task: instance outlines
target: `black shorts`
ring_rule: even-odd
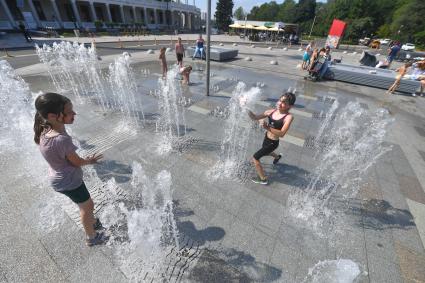
[[[177,61],[180,62],[181,62],[183,58],[183,54],[182,53],[178,53],[176,54],[177,58]]]
[[[259,160],[261,157],[269,155],[277,148],[279,144],[279,140],[273,140],[267,137],[267,133],[266,135],[263,142],[262,148],[256,152],[253,156],[256,160]]]
[[[87,189],[85,183],[83,182],[79,187],[73,190],[69,191],[65,191],[59,192],[69,197],[73,202],[77,204],[82,203],[90,199],[90,194]]]

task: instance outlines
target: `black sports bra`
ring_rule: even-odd
[[[276,129],[281,130],[284,124],[284,120],[288,114],[286,114],[281,118],[277,120],[274,120],[272,117],[273,113],[277,110],[274,110],[268,117],[268,123],[272,129],[273,128]]]

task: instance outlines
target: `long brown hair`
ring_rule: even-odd
[[[34,120],[34,140],[36,144],[39,144],[41,135],[44,130],[49,128],[52,126],[47,122],[47,117],[49,113],[57,114],[58,115],[64,111],[65,104],[71,102],[68,98],[62,95],[55,93],[46,93],[40,95],[36,98],[35,103],[36,112]]]

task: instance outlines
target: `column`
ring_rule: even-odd
[[[77,7],[76,2],[75,0],[71,0],[71,3],[73,11],[75,17],[75,21],[77,22],[79,26],[81,25],[81,21],[79,13]]]
[[[137,17],[136,8],[135,6],[132,6],[133,15],[134,19],[134,22],[139,22]]]
[[[166,10],[162,10],[162,23],[163,25],[167,25],[167,12]]]
[[[120,9],[121,21],[123,23],[125,23],[124,13],[124,9],[123,5],[120,5]]]
[[[108,20],[110,22],[112,22],[112,18],[110,10],[110,6],[107,2],[106,4],[106,8]]]
[[[158,10],[156,9],[154,9],[154,14],[155,24],[158,25],[159,23],[158,14]]]
[[[147,9],[146,7],[143,8],[144,18],[144,22],[146,27],[147,27],[149,23]]]
[[[7,4],[6,4],[5,0],[0,0],[0,3],[4,10],[6,14],[9,19],[10,23],[13,26],[11,27],[16,27],[16,23],[9,9]]]
[[[98,18],[97,17],[96,12],[94,7],[94,3],[93,2],[89,2],[91,14],[92,14],[92,19],[93,23],[95,20],[96,22]]]
[[[178,27],[181,28],[182,28],[182,18],[181,11],[179,11],[177,12],[178,18]]]
[[[62,26],[63,28],[63,22],[61,17],[55,0],[51,0],[51,5],[52,5],[55,17],[61,28]]]
[[[28,0],[28,5],[29,3],[30,8],[35,20],[36,20],[37,26],[40,27],[42,26],[38,15],[36,10],[33,4],[33,1],[32,0]]]
[[[191,13],[187,13],[188,17],[187,16],[188,20],[188,26],[189,30],[192,30],[192,14]]]
[[[173,26],[175,30],[175,20],[174,10],[171,10],[171,26]]]

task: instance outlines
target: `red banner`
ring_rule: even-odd
[[[326,45],[331,47],[332,48],[337,48],[341,37],[342,37],[345,30],[347,24],[344,22],[340,20],[334,19],[329,31],[328,38],[327,37]]]

